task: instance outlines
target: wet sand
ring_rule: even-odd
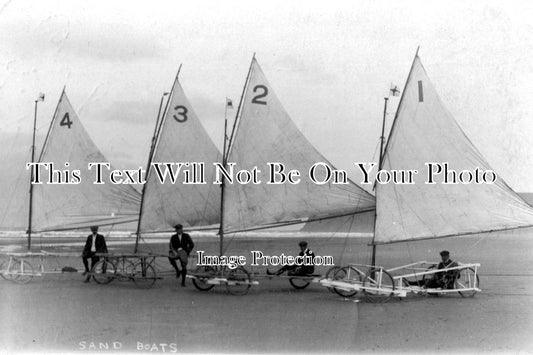
[[[115,281],[107,285],[83,284],[81,274],[49,274],[22,285],[0,279],[1,298],[0,353],[98,352],[167,353],[181,352],[218,353],[284,353],[289,352],[356,353],[533,353],[533,294],[531,260],[533,241],[530,230],[497,234],[383,246],[378,247],[378,262],[388,266],[396,266],[420,260],[436,261],[440,250],[449,249],[454,260],[481,263],[480,275],[482,292],[471,298],[452,295],[437,297],[413,296],[383,304],[366,303],[363,298],[345,300],[314,283],[305,290],[294,290],[285,279],[263,280],[245,296],[230,295],[222,285],[207,292],[199,292],[188,280],[187,288],[182,288],[170,272],[151,289],[137,289],[133,283]],[[367,262],[370,254],[366,239],[350,238],[306,238],[316,255],[333,255],[336,263]],[[296,253],[298,238],[264,239],[228,238],[227,254],[250,256],[250,250],[260,250],[267,254]],[[84,238],[68,240],[76,243],[65,247],[66,239],[35,240],[34,249],[70,251],[80,250]],[[81,269],[81,258],[47,258],[46,268],[69,265]],[[115,252],[132,252],[131,240],[108,238],[110,249]],[[196,249],[215,254],[219,244],[211,238],[196,240]],[[144,249],[165,253],[166,242],[143,244]],[[159,258],[157,271],[171,271],[167,261]],[[0,247],[14,244],[12,240],[1,239]],[[322,273],[328,268],[322,267],[316,270]],[[264,272],[264,266],[254,271]]]

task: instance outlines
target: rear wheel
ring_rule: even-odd
[[[336,271],[333,277],[334,280],[339,280],[351,284],[360,284],[364,276],[358,270],[351,266],[343,267]],[[334,288],[334,292],[343,297],[347,298],[355,296],[357,294],[358,290],[352,288],[350,289],[343,289],[336,287],[338,288]]]
[[[374,268],[369,271],[365,278],[363,282],[363,292],[366,298],[369,302],[380,303],[388,301],[392,297],[395,288],[393,279],[391,275],[386,271],[380,268]]]
[[[208,284],[207,281],[216,275],[216,269],[211,266],[199,266],[195,269],[194,274],[195,278],[192,279],[193,284],[198,290],[203,291],[208,291],[214,287],[214,284]]]
[[[463,297],[472,297],[478,292],[475,290],[464,290],[464,289],[479,288],[479,278],[474,269],[470,268],[466,268],[461,270],[460,271],[458,277],[455,279],[454,288],[458,290],[459,294]],[[459,290],[463,289],[463,292]]]
[[[294,277],[289,279],[289,283],[296,289],[304,289],[308,286],[309,286],[311,282],[307,279],[309,278],[296,277]]]
[[[231,294],[236,295],[243,295],[247,294],[251,286],[251,279],[250,275],[248,271],[242,267],[237,268],[229,271],[227,275],[227,281],[226,285],[227,289]]]
[[[115,278],[116,278],[120,281],[128,281],[133,280],[133,279],[135,275],[135,270],[136,264],[130,260],[124,258],[124,259],[118,261],[116,265],[116,271]]]
[[[144,262],[139,262],[134,265],[133,272],[131,276],[136,286],[140,288],[151,288],[156,281],[156,274],[155,270],[151,265]]]
[[[116,267],[114,263],[105,259],[101,259],[94,265],[91,271],[92,276],[96,283],[101,284],[108,284],[114,279],[116,271]]]
[[[11,280],[19,283],[23,284],[27,283],[32,280],[34,276],[33,272],[33,268],[31,264],[27,261],[22,259],[13,259],[9,271],[11,275]]]
[[[333,278],[336,272],[342,268],[339,266],[333,266],[326,272],[325,277],[326,280],[333,280]],[[333,287],[327,287],[328,291],[332,293],[336,293],[335,292]]]

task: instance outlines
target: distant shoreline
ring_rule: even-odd
[[[235,238],[242,239],[269,238],[341,238],[345,237],[356,238],[371,238],[374,233],[350,232],[351,233],[341,232],[336,233],[330,232],[302,232],[298,231],[286,232],[257,232],[253,231],[235,235]],[[72,231],[68,232],[49,232],[32,234],[32,239],[47,238],[77,238],[75,237],[85,238],[91,232],[79,231]],[[113,231],[109,233],[101,232],[106,238],[119,239],[135,239],[135,234],[131,232],[117,232]],[[23,232],[15,232],[11,231],[5,232],[0,231],[0,239],[22,239],[27,238],[27,234]],[[164,233],[156,233],[143,235],[143,239],[155,240],[162,239],[167,240],[174,232],[166,232]],[[200,238],[219,239],[218,235],[214,232],[199,232],[195,231],[188,233],[194,238]],[[234,234],[232,233],[227,235],[233,238]]]

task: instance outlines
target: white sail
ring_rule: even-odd
[[[323,185],[316,184],[306,177],[311,166],[319,162],[329,163],[300,132],[284,109],[265,77],[257,61],[253,59],[242,103],[241,111],[228,156],[228,163],[236,163],[236,169],[251,169],[257,166],[262,172],[263,179],[260,184],[240,184],[236,182],[226,185],[224,203],[224,230],[229,231],[242,230],[264,226],[282,224],[297,220],[307,219],[311,220],[356,213],[373,209],[375,205],[374,197],[351,182],[345,185],[337,185],[330,182]],[[267,184],[265,180],[269,175],[266,170],[268,162],[278,162],[283,164],[287,170],[295,169],[301,172],[301,181],[297,184],[284,183],[279,185]],[[317,180],[324,180],[325,173],[322,169]]]
[[[221,155],[200,122],[185,94],[179,82],[176,77],[170,99],[170,103],[161,123],[159,134],[153,156],[152,163],[202,163],[204,171],[203,183],[184,184],[184,171],[190,171],[191,179],[193,170],[200,172],[200,166],[183,166],[177,180],[173,183],[168,177],[163,184],[156,171],[150,167],[144,192],[143,203],[139,231],[142,233],[169,230],[175,225],[179,223],[186,227],[197,227],[218,224],[220,217],[220,185],[213,184],[214,178],[214,162],[221,161]],[[160,164],[161,173],[165,171],[166,167]],[[174,164],[173,168],[176,172],[178,167]]]
[[[425,184],[428,177],[426,163],[448,163],[448,167],[459,173],[463,170],[475,171],[476,167],[484,171],[492,169],[466,136],[450,113],[443,105],[417,56],[414,61],[387,144],[382,168],[386,170],[408,170],[415,169],[419,171],[414,180],[414,184],[377,184],[376,190],[377,206],[377,216],[374,243],[385,243],[427,238],[434,238],[521,227],[533,225],[533,210],[498,176],[495,184],[442,184],[443,176],[437,174],[435,184]]]
[[[96,177],[96,166],[89,170],[88,163],[109,163],[92,141],[72,107],[64,90],[61,96],[39,159],[40,163],[53,163],[53,168],[58,171],[69,171],[68,177],[65,173],[55,173],[51,181],[49,175],[51,167],[41,169],[41,178],[42,184],[34,184],[33,196],[32,230],[37,231],[74,229],[96,225],[105,225],[135,221],[138,217],[140,198],[139,192],[129,185],[115,185],[110,182],[108,169],[103,167],[103,184],[94,184]],[[66,182],[76,182],[78,179],[74,178],[74,170],[79,170],[79,179],[79,183],[64,184]],[[58,182],[61,174],[62,184],[49,184],[53,181]]]

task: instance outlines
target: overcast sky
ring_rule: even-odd
[[[120,168],[137,168],[145,163],[161,94],[170,89],[179,64],[183,63],[180,81],[195,110],[215,143],[221,148],[225,98],[239,99],[252,54],[256,51],[256,57],[277,95],[297,125],[313,144],[335,165],[354,173],[353,161],[377,161],[376,149],[380,132],[384,98],[392,82],[403,88],[416,48],[420,45],[420,57],[441,98],[466,133],[496,171],[518,192],[533,191],[533,60],[533,13],[531,1],[451,1],[435,3],[427,1],[147,1],[10,1],[0,0],[0,133],[2,173],[0,186],[9,186],[16,177],[25,174],[24,166],[29,157],[34,100],[40,92],[46,93],[46,101],[39,104],[37,132],[44,137],[64,85],[70,100],[94,141],[110,161]],[[389,112],[391,121],[398,100],[394,97]]]

